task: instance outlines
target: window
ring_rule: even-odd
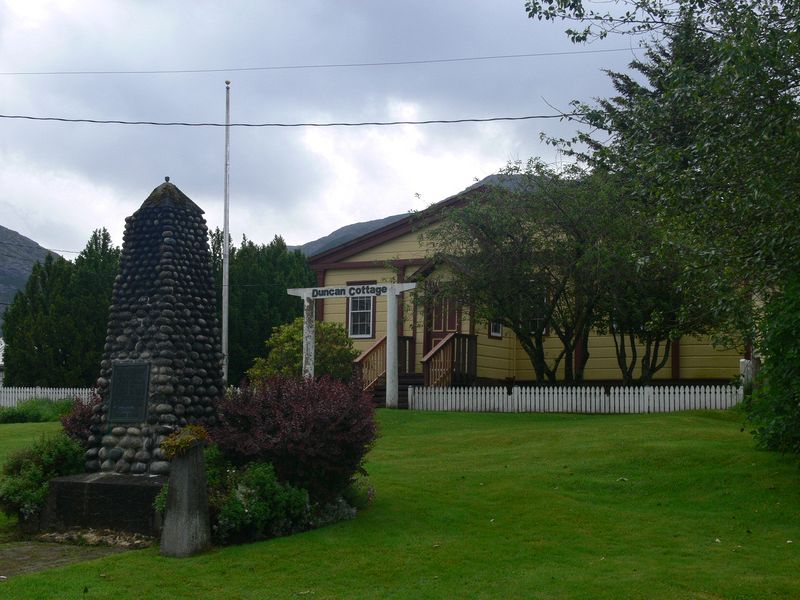
[[[489,324],[488,336],[491,338],[503,338],[503,328],[502,324],[494,321],[490,321]]]
[[[366,296],[360,297],[352,297],[348,299],[348,333],[351,338],[369,338],[373,337],[373,333],[374,297]]]

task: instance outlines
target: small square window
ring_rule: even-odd
[[[503,338],[503,327],[501,323],[493,321],[490,321],[489,326],[488,336],[491,338]]]

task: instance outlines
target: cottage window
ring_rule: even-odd
[[[493,321],[490,321],[489,326],[488,336],[491,338],[503,338],[503,327],[501,323]]]
[[[353,338],[369,338],[373,337],[373,308],[374,298],[369,296],[353,297],[349,298],[349,309],[348,313],[349,331],[349,336]]]

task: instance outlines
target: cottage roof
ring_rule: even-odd
[[[477,182],[458,193],[432,205],[419,213],[409,213],[405,215],[396,215],[382,220],[385,224],[359,236],[323,250],[309,257],[309,262],[312,268],[319,265],[340,261],[348,257],[386,242],[411,232],[416,227],[422,224],[434,222],[439,219],[441,209],[459,204],[486,192],[490,188],[502,187],[508,189],[514,189],[520,187],[520,176],[503,174],[493,174]]]

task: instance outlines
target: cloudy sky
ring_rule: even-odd
[[[567,40],[562,25],[528,20],[522,0],[363,0],[229,1],[0,0],[0,115],[155,121],[225,122],[225,80],[230,78],[233,123],[349,122],[476,118],[551,114],[569,108],[569,100],[609,96],[612,90],[602,68],[622,70],[634,56],[627,39],[616,38],[578,47]],[[553,119],[498,123],[346,128],[232,128],[230,183],[231,234],[267,243],[278,233],[290,244],[303,244],[347,224],[419,209],[451,195],[503,167],[510,160],[539,156],[549,162],[558,159],[539,134],[568,135],[574,126]],[[106,227],[120,244],[125,219],[167,176],[205,210],[210,227],[223,225],[224,130],[220,128],[134,126],[22,121],[0,118],[0,223],[52,249],[81,250],[94,228]],[[412,61],[577,51],[581,54],[384,66],[242,70],[251,68]],[[164,71],[213,69],[218,72],[127,74],[40,74],[70,71]]]

